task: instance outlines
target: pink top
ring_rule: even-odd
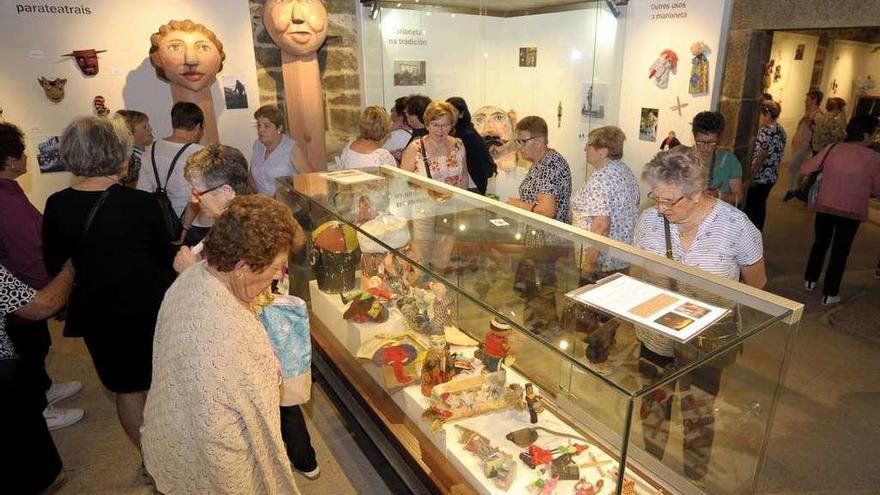
[[[868,204],[870,196],[880,197],[880,154],[861,144],[855,143],[840,143],[835,146],[822,166],[823,175],[814,211],[864,221],[868,219]],[[830,146],[826,147],[801,165],[801,173],[806,175],[817,171]]]

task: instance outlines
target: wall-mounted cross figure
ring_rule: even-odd
[[[671,110],[676,111],[678,112],[679,116],[682,116],[682,112],[681,109],[689,105],[688,103],[683,103],[681,102],[679,97],[677,95],[676,99],[678,104],[671,107],[670,108]]]

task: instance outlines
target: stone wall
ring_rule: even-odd
[[[725,133],[723,145],[731,147],[744,164],[744,174],[749,174],[748,169],[752,143],[757,130],[762,88],[763,64],[768,61],[772,42],[772,31],[779,30],[839,28],[865,26],[880,26],[880,11],[875,0],[759,0],[733,0],[730,35],[726,50],[720,106],[719,110],[725,115],[729,130]]]
[[[358,43],[357,9],[361,7],[357,0],[325,0],[329,21],[328,39],[318,52],[322,76],[325,103],[327,154],[329,162],[338,155],[348,140],[357,134],[362,99],[358,63],[360,49]],[[285,103],[280,51],[271,40],[262,22],[263,0],[249,0],[259,87],[259,104],[275,104],[283,107]]]

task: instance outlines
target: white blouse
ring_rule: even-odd
[[[292,164],[292,159],[295,143],[288,135],[282,135],[281,143],[266,157],[266,146],[258,140],[254,142],[251,163],[251,174],[258,192],[262,194],[274,197],[276,188],[275,179],[279,177],[296,175],[297,171]]]
[[[339,162],[342,169],[350,169],[372,167],[376,167],[382,165],[397,166],[397,162],[394,157],[387,149],[379,148],[369,153],[363,153],[355,151],[351,149],[351,142],[342,151]]]

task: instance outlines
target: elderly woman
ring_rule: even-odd
[[[840,302],[839,290],[849,253],[860,224],[868,219],[869,203],[871,196],[880,197],[880,155],[872,149],[873,137],[878,125],[877,118],[868,114],[852,118],[847,127],[846,142],[829,145],[801,166],[802,174],[809,174],[822,170],[822,181],[815,203],[815,238],[809,256],[804,278],[807,291],[815,289],[823,269],[824,262],[829,246],[831,251],[823,286],[822,305],[832,305]]]
[[[510,204],[565,223],[569,223],[570,199],[572,187],[570,167],[564,157],[554,149],[549,148],[547,123],[540,116],[529,116],[519,121],[515,128],[517,137],[515,141],[523,157],[533,164],[519,188],[520,198],[506,201]]]
[[[251,172],[258,192],[268,196],[274,196],[276,188],[275,179],[279,177],[308,173],[312,171],[305,156],[304,151],[288,136],[284,132],[285,127],[283,114],[278,107],[271,105],[263,105],[254,114],[257,129],[258,139],[254,142],[251,160]]]
[[[766,283],[761,234],[740,210],[706,193],[707,171],[694,151],[677,150],[660,153],[645,166],[642,178],[651,188],[649,196],[657,205],[644,211],[637,222],[634,246],[659,254],[667,254],[672,260],[759,288]],[[702,478],[706,473],[714,434],[713,417],[706,417],[684,422],[685,438],[690,440],[685,445],[685,474],[692,479]],[[673,341],[654,332],[636,327],[641,345],[640,371],[651,378],[672,367],[686,363]],[[682,404],[696,405],[697,409],[710,411],[720,383],[721,369],[707,366],[694,372],[691,384],[680,384]],[[675,383],[671,383],[665,394],[653,394],[645,398],[641,407],[641,416],[646,423],[659,424],[670,420]],[[668,428],[658,427],[658,434],[645,437],[646,449],[661,460],[668,437]]]
[[[267,335],[254,311],[254,299],[280,277],[294,243],[295,222],[289,210],[278,201],[259,195],[249,195],[234,199],[215,223],[209,237],[205,240],[204,261],[181,274],[169,290],[161,309],[156,328],[154,380],[144,413],[143,441],[146,466],[161,493],[298,493],[290,466],[284,459],[285,450],[280,431],[279,410],[279,367]]]
[[[119,181],[126,173],[133,142],[132,135],[121,120],[93,117],[74,119],[61,136],[60,156],[82,181],[47,198],[43,223],[44,257],[49,274],[59,273],[65,261],[71,258],[76,269],[76,283],[71,298],[64,331],[66,336],[83,336],[102,384],[115,395],[118,417],[129,438],[139,449],[143,407],[151,379],[153,333],[159,306],[173,276],[171,269],[172,247],[158,204],[150,193],[120,186]]]
[[[6,315],[32,320],[41,320],[51,317],[66,303],[73,284],[74,272],[70,263],[65,263],[57,277],[39,290],[35,290],[11,274],[6,267],[0,264],[0,319],[0,395],[3,399],[3,405],[0,409],[0,421],[4,426],[4,441],[7,446],[15,446],[15,451],[7,457],[2,467],[4,490],[9,493],[50,493],[64,482],[65,476],[62,470],[62,463],[42,413],[45,403],[44,390],[33,385],[10,338],[6,332]]]
[[[379,166],[383,165],[396,166],[397,162],[393,155],[388,150],[381,147],[383,142],[389,134],[391,125],[390,118],[383,108],[378,106],[368,106],[362,113],[359,124],[359,136],[345,147],[341,154],[339,162],[342,169],[349,169]]]
[[[465,149],[461,140],[449,135],[458,120],[458,112],[451,104],[441,101],[434,101],[426,108],[423,119],[429,134],[414,139],[404,152],[401,165],[404,170],[421,174],[435,180],[466,189],[468,184],[468,177],[465,162]]]
[[[760,128],[754,147],[750,168],[751,178],[748,182],[748,192],[744,210],[751,222],[762,232],[766,215],[766,201],[779,176],[779,168],[786,143],[786,134],[783,128],[777,121],[781,111],[780,105],[773,100],[763,100],[759,122]]]
[[[116,115],[123,119],[133,136],[133,142],[132,155],[129,161],[128,173],[121,179],[120,183],[125,186],[135,188],[138,180],[143,154],[147,147],[153,143],[154,139],[151,126],[147,115],[141,112],[134,110],[123,110],[116,111]]]
[[[693,119],[692,130],[696,151],[701,161],[708,170],[708,184],[707,193],[723,200],[738,207],[743,199],[742,176],[742,166],[737,157],[730,151],[717,148],[725,127],[725,121],[723,115],[719,112],[704,111],[697,114]]]
[[[842,98],[836,97],[831,97],[826,102],[826,113],[817,115],[814,121],[811,142],[811,146],[814,153],[818,153],[828,145],[844,141],[847,136],[847,124],[845,111],[846,103]]]
[[[627,244],[632,244],[636,219],[639,213],[640,189],[635,177],[630,169],[622,160],[625,135],[619,127],[608,126],[591,130],[585,150],[587,161],[595,170],[585,185],[574,196],[571,203],[573,225]],[[594,273],[598,275],[627,267],[626,263],[599,254],[594,250],[588,250],[581,262],[581,273]]]

